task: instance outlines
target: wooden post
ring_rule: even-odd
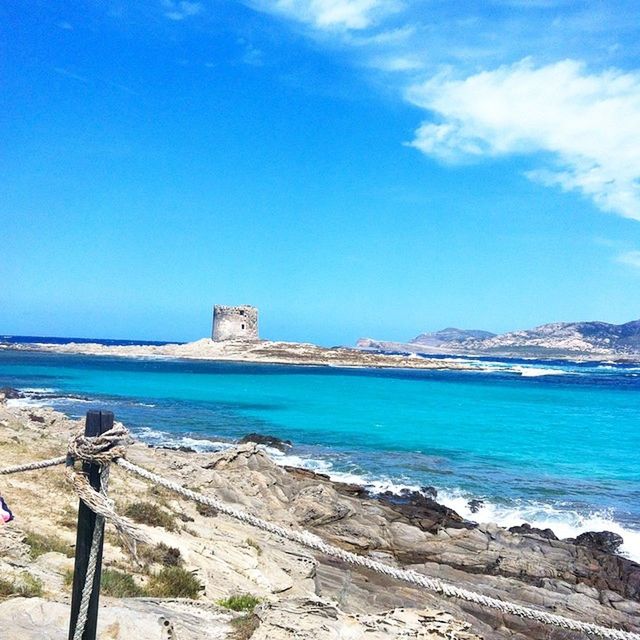
[[[75,561],[73,581],[70,626],[68,639],[72,640],[75,633],[88,564],[94,529],[96,525],[96,514],[92,511],[80,500],[79,504]],[[81,640],[95,640],[96,634],[103,545],[101,541],[99,550],[91,597],[89,604],[87,621]],[[113,412],[102,412],[93,410],[86,413],[85,435],[91,437],[97,436],[112,428],[114,420]],[[83,463],[83,471],[87,476],[92,487],[100,491],[100,482],[99,465],[88,463]],[[104,530],[104,522],[100,525]]]

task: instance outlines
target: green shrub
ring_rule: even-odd
[[[5,598],[12,595],[27,597],[41,597],[43,594],[43,584],[39,579],[24,571],[17,579],[11,581],[0,577],[0,598]]]
[[[105,595],[119,598],[132,597],[136,597],[146,595],[145,590],[135,582],[132,575],[112,569],[106,568],[102,570],[101,579],[101,592]]]
[[[144,501],[130,504],[124,509],[124,514],[129,517],[134,521],[141,524],[146,524],[152,526],[162,527],[170,531],[175,531],[177,527],[174,516],[168,513],[154,503]]]
[[[147,588],[149,595],[155,597],[182,597],[192,599],[197,599],[204,588],[194,573],[178,566],[169,566],[163,568],[161,571],[151,576]]]
[[[257,605],[262,601],[258,598],[250,594],[237,594],[222,600],[218,600],[218,604],[223,607],[235,611],[252,611],[256,605]]]
[[[30,548],[30,555],[33,560],[44,554],[52,551],[61,553],[69,557],[73,557],[72,545],[53,535],[44,535],[33,532],[27,532],[25,536],[25,542]]]

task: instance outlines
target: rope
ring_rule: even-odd
[[[442,595],[459,599],[526,619],[533,620],[565,629],[615,640],[640,640],[640,634],[604,627],[596,624],[583,622],[524,606],[504,601],[454,586],[437,578],[432,578],[413,570],[399,569],[378,561],[345,550],[328,543],[318,536],[306,531],[299,531],[279,526],[225,504],[216,499],[197,493],[119,457],[115,462],[124,469],[173,491],[187,498],[215,508],[219,511],[237,520],[346,562],[413,584]]]
[[[26,471],[41,469],[66,463],[67,457],[63,456],[46,460],[38,461],[2,468],[0,470],[0,475],[6,475]]]

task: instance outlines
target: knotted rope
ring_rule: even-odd
[[[104,492],[99,492],[91,487],[86,475],[75,470],[73,463],[76,459],[100,465],[103,479],[110,463],[122,459],[131,440],[128,430],[122,424],[116,424],[111,429],[100,435],[93,437],[85,436],[83,432],[71,437],[68,445],[67,468],[67,478],[82,501],[95,513],[113,524],[135,556],[135,542],[151,543],[150,538],[145,534],[128,518],[116,513],[114,503]]]

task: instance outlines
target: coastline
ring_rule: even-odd
[[[237,445],[221,453],[198,453],[152,448],[136,442],[126,455],[134,462],[202,490],[267,519],[290,527],[308,529],[340,547],[410,568],[507,600],[544,608],[575,618],[640,631],[640,565],[595,547],[553,539],[548,532],[525,529],[515,533],[494,525],[476,525],[428,497],[413,495],[402,501],[389,497],[373,498],[356,485],[335,482],[307,470],[277,466],[256,444]],[[138,525],[156,542],[178,548],[188,570],[194,571],[206,588],[201,600],[213,603],[235,591],[250,592],[261,598],[261,622],[254,638],[280,638],[269,623],[273,616],[295,611],[289,619],[294,628],[305,619],[317,629],[322,623],[300,604],[301,597],[317,608],[333,601],[334,618],[352,626],[363,616],[380,616],[388,608],[406,608],[417,615],[425,607],[448,617],[448,637],[498,639],[522,637],[523,621],[437,597],[361,570],[348,568],[320,556],[315,558],[296,546],[213,514],[201,515],[192,504],[157,491],[117,471],[109,488],[120,510],[131,500],[153,501],[174,518],[179,530],[173,531],[158,526]],[[48,553],[31,562],[25,554],[24,531],[36,530],[72,541],[72,532],[59,523],[76,501],[57,470],[5,477],[2,490],[18,519],[0,530],[0,542],[6,546],[0,561],[4,576],[26,571],[45,582],[46,603],[67,602],[61,578],[69,562],[59,553]],[[3,443],[3,465],[60,454],[70,433],[80,424],[51,409],[0,405],[0,431]],[[109,535],[105,552],[105,565],[132,574],[142,585],[150,577],[139,570]],[[549,628],[527,621],[525,629],[527,638],[548,638]],[[415,638],[441,637],[414,626]],[[10,600],[0,604],[0,620],[12,610]],[[107,609],[123,603],[104,597]],[[385,628],[379,638],[396,638]],[[339,637],[320,633],[317,638]]]
[[[106,345],[99,343],[0,343],[0,350],[9,350],[133,358],[200,360],[209,361],[296,365],[303,366],[328,366],[350,368],[371,368],[482,371],[492,369],[488,363],[453,357],[435,358],[372,353],[367,351],[342,347],[326,348],[308,343],[301,343],[266,341],[230,341],[218,342],[205,338],[191,343],[156,345]]]

